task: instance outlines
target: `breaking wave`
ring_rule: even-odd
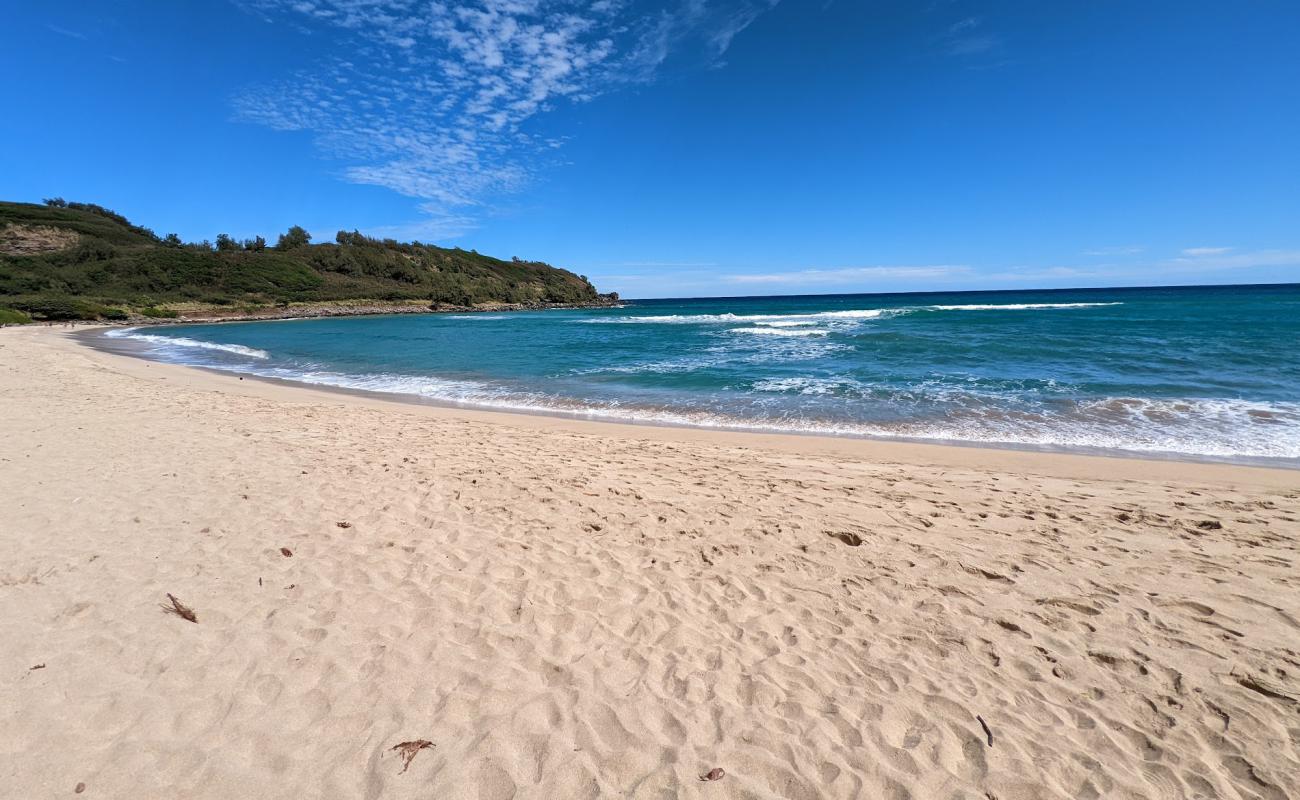
[[[728,333],[737,333],[793,337],[826,336],[830,331],[814,328],[768,327],[754,327],[750,328],[737,328],[729,329]]]
[[[1069,309],[1114,306],[1123,305],[1123,302],[1082,302],[1078,303],[1036,303],[1014,304],[976,304],[954,305],[937,305],[924,307],[928,310],[951,311],[1023,310]]]
[[[220,351],[257,359],[269,359],[270,355],[267,351],[240,345],[211,342],[187,338],[140,333],[134,328],[110,330],[105,335],[114,338],[125,338],[144,342],[161,347],[173,347]]]

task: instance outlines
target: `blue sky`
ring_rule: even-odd
[[[1293,2],[961,2],[957,0],[689,0],[574,2],[563,0],[253,0],[193,2],[16,2],[0,27],[0,198],[33,201],[52,196],[103,203],[150,227],[191,239],[274,234],[296,223],[327,239],[343,228],[544,260],[588,274],[599,287],[634,297],[1300,281],[1300,5]]]

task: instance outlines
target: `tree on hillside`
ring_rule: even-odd
[[[266,240],[259,235],[254,237],[252,240],[245,240],[243,244],[245,250],[256,252],[260,252],[266,250]]]
[[[162,240],[164,244],[170,247],[180,247],[183,243],[179,236],[175,233],[168,233]]]
[[[216,249],[220,252],[233,252],[240,249],[240,244],[228,234],[224,233],[219,233],[216,239]]]
[[[280,235],[276,247],[279,250],[286,250],[304,246],[310,243],[311,239],[310,235],[306,230],[296,225],[289,228],[287,232]]]

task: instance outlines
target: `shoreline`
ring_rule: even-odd
[[[624,301],[602,297],[602,299],[579,303],[497,303],[472,306],[458,306],[447,304],[432,305],[426,301],[377,301],[365,300],[291,304],[285,308],[275,307],[254,311],[223,311],[218,307],[189,311],[179,311],[180,316],[173,318],[162,318],[133,315],[130,319],[118,322],[101,320],[91,321],[78,320],[73,323],[90,326],[128,327],[165,325],[210,324],[230,322],[281,321],[304,319],[395,315],[402,314],[465,314],[600,308],[618,307]],[[64,321],[50,321],[51,325],[59,325]],[[42,321],[29,324],[42,325]]]
[[[187,796],[200,800],[240,797],[687,797],[702,791],[714,798],[1000,797],[1004,798],[1300,796],[1300,740],[1288,735],[1300,704],[1300,519],[1300,479],[1290,470],[628,425],[429,406],[262,381],[94,350],[61,330],[23,328],[0,331],[0,495],[7,503],[0,541],[0,705],[8,711],[0,746],[11,756],[5,784],[15,796]]]
[[[89,349],[134,360],[199,372],[239,383],[246,379],[294,390],[301,390],[361,398],[407,407],[439,409],[470,414],[500,415],[505,422],[515,418],[535,418],[573,423],[579,427],[594,426],[593,433],[605,426],[621,426],[623,430],[608,431],[616,433],[642,432],[651,429],[674,431],[695,431],[727,437],[727,441],[742,445],[752,437],[789,446],[789,440],[810,440],[831,443],[863,442],[881,446],[886,450],[897,447],[902,458],[924,455],[925,447],[993,453],[1018,453],[1050,459],[1059,458],[1080,458],[1159,465],[1178,464],[1248,468],[1300,474],[1300,463],[1276,463],[1253,457],[1229,458],[1191,454],[1040,446],[1015,443],[984,442],[791,431],[775,431],[758,428],[712,426],[633,418],[613,419],[580,412],[539,408],[499,408],[447,401],[422,396],[310,383],[215,368],[178,364],[154,359],[142,353],[143,348],[124,342],[106,339],[99,325],[71,332],[71,337]],[[969,458],[947,458],[953,464],[970,464]],[[922,453],[913,453],[914,448],[923,448]]]
[[[1261,485],[1278,486],[1300,485],[1300,467],[1156,455],[1125,451],[1094,453],[969,442],[921,440],[722,428],[643,421],[590,418],[559,412],[491,408],[445,402],[417,396],[355,389],[158,361],[134,351],[130,345],[115,347],[105,344],[99,326],[70,332],[65,338],[76,346],[110,359],[121,370],[140,377],[139,364],[176,373],[172,379],[209,389],[236,390],[265,397],[303,401],[335,398],[346,404],[426,413],[439,418],[462,418],[524,428],[634,437],[664,441],[702,442],[776,449],[785,452],[880,458],[903,463],[1036,471],[1040,474],[1092,478],[1116,476],[1137,480],[1155,474],[1202,480],[1239,480],[1241,476],[1228,477],[1237,470],[1260,472]],[[251,386],[268,386],[268,392],[253,392]]]

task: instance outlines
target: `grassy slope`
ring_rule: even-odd
[[[106,307],[137,310],[169,304],[224,306],[264,306],[287,303],[357,300],[416,300],[462,306],[489,303],[583,303],[600,298],[587,279],[540,262],[504,261],[463,250],[350,237],[348,244],[317,244],[285,249],[216,251],[196,245],[170,246],[149,232],[107,212],[0,202],[0,230],[32,237],[52,229],[75,233],[78,241],[63,249],[23,255],[0,252],[0,306],[28,311],[39,316],[57,316],[71,307],[77,316],[102,314]]]

